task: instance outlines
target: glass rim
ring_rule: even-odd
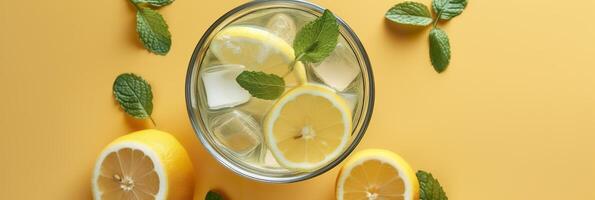
[[[359,52],[359,56],[362,60],[367,72],[364,76],[368,78],[368,87],[363,88],[369,90],[368,101],[362,103],[367,103],[360,116],[360,120],[362,120],[361,126],[359,131],[351,143],[336,159],[316,170],[288,177],[273,177],[260,174],[250,171],[238,166],[233,162],[222,156],[208,140],[201,129],[202,123],[196,120],[201,117],[196,115],[200,112],[195,112],[192,106],[193,104],[192,90],[196,63],[201,62],[204,55],[198,60],[202,48],[208,40],[210,35],[227,19],[237,13],[245,9],[255,6],[272,3],[287,3],[304,7],[320,13],[324,12],[325,8],[306,1],[296,0],[255,0],[243,4],[232,9],[217,19],[205,32],[195,47],[190,60],[186,76],[185,85],[185,99],[187,110],[193,130],[199,139],[203,147],[221,164],[235,173],[247,178],[261,182],[272,183],[289,183],[301,181],[313,178],[322,174],[337,166],[341,162],[348,157],[361,141],[369,125],[373,111],[375,96],[375,88],[374,79],[369,58],[360,40],[353,30],[339,17],[337,17],[339,23],[351,38],[354,44],[353,49]]]

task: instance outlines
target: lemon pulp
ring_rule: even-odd
[[[290,91],[279,99],[265,118],[265,139],[273,155],[281,166],[291,169],[302,171],[311,171],[323,166],[339,156],[345,148],[350,137],[351,129],[351,112],[344,100],[340,97],[331,89],[325,86],[312,84],[306,84]]]
[[[116,199],[155,199],[159,191],[160,185],[160,179],[158,174],[154,167],[152,159],[141,151],[134,149],[125,147],[116,151],[109,153],[101,165],[101,172],[98,181],[99,190],[102,190],[101,199],[107,199],[105,200]]]

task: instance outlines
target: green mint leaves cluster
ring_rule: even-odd
[[[419,182],[420,188],[420,200],[448,200],[448,198],[445,193],[442,187],[438,181],[438,180],[434,178],[432,174],[424,171],[419,170],[416,174],[417,177]]]
[[[171,35],[168,29],[168,26],[163,17],[158,12],[152,9],[171,4],[174,0],[129,0],[135,7],[137,11],[136,16],[136,28],[140,40],[148,51],[158,55],[165,55],[169,52],[171,45]]]
[[[113,87],[113,93],[117,101],[122,109],[129,115],[134,118],[139,119],[150,119],[155,126],[155,122],[151,117],[153,106],[152,100],[153,98],[151,87],[143,78],[137,75],[130,73],[125,73],[118,76],[114,82]]]
[[[441,73],[446,70],[450,62],[451,56],[450,43],[447,34],[441,29],[437,27],[438,21],[443,20],[449,20],[461,14],[468,4],[467,0],[432,0],[432,9],[434,13],[436,13],[435,19],[433,19],[428,7],[421,3],[405,1],[394,6],[386,12],[385,17],[389,20],[395,23],[405,25],[423,27],[432,24],[432,29],[429,36],[430,54],[431,62],[436,72]]]
[[[290,65],[288,75],[293,70],[293,66],[298,62],[314,63],[321,62],[333,52],[337,44],[339,35],[339,25],[335,16],[331,11],[325,10],[322,16],[307,24],[299,30],[293,43],[293,47],[295,54],[295,59]],[[263,72],[249,71],[243,71],[236,79],[239,85],[248,91],[253,97],[269,100],[274,100],[281,96],[285,89],[285,83],[284,78],[274,74],[268,74]]]

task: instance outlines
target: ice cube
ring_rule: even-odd
[[[206,94],[208,107],[211,109],[218,109],[232,107],[248,102],[250,99],[251,95],[236,82],[236,77],[243,71],[245,67],[241,65],[226,64],[207,68],[206,70],[202,72],[202,81],[203,81]]]
[[[231,153],[239,157],[245,157],[250,155],[262,144],[263,140],[260,126],[251,116],[237,110],[232,110],[232,111],[219,115],[213,118],[210,123],[211,123],[212,131],[216,141],[225,149]]]
[[[271,17],[268,22],[266,26],[269,31],[274,34],[278,36],[286,41],[290,44],[293,44],[293,41],[295,37],[297,28],[296,29],[296,24],[294,20],[291,16],[282,13],[278,13]]]
[[[272,106],[275,101],[269,100],[265,100],[257,98],[251,98],[249,102],[237,108],[249,114],[254,117],[257,121],[262,121]]]
[[[353,93],[339,93],[340,96],[344,99],[351,110],[353,112],[355,109],[357,105],[358,99],[359,101],[359,96],[357,94]]]
[[[357,76],[359,75],[360,71],[359,64],[355,55],[350,47],[344,39],[340,37],[336,48],[331,55],[321,62],[313,65],[312,68],[315,75],[322,81],[329,86],[339,91],[344,91]]]

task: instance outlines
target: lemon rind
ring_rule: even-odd
[[[286,41],[279,37],[265,30],[256,27],[250,26],[243,25],[239,26],[233,26],[227,27],[223,29],[215,36],[213,40],[225,40],[225,37],[243,38],[265,42],[270,45],[281,51],[285,58],[290,62],[295,58],[295,54],[293,48]],[[212,52],[221,60],[223,61],[220,56],[220,52],[213,50]]]

